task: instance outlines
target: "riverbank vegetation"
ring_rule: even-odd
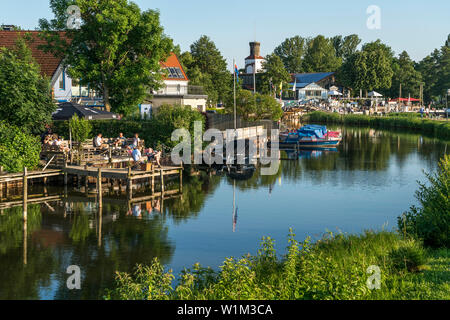
[[[448,275],[450,271],[449,224],[450,203],[449,199],[450,173],[450,157],[446,156],[441,160],[438,172],[428,176],[430,187],[421,184],[417,195],[421,208],[412,207],[408,214],[399,218],[399,232],[377,231],[367,231],[359,235],[337,234],[328,233],[316,243],[312,243],[310,237],[301,243],[297,241],[291,229],[286,252],[283,256],[277,256],[274,239],[264,238],[256,255],[246,255],[239,259],[231,258],[226,259],[218,271],[202,267],[198,264],[182,272],[177,283],[174,286],[175,277],[171,271],[166,271],[156,258],[150,266],[139,265],[133,273],[116,273],[116,287],[106,292],[105,299],[144,300],[238,300],[259,299],[263,300],[320,299],[388,299],[450,299],[450,285]]]
[[[320,111],[316,111],[306,115],[303,119],[304,121],[327,124],[340,124],[347,125],[368,126],[373,128],[388,129],[399,129],[411,132],[416,132],[442,139],[450,139],[450,123],[443,121],[439,121],[427,119],[422,119],[416,116],[395,116],[383,117],[351,114],[343,115],[336,113],[329,113]]]
[[[203,129],[205,125],[205,119],[203,115],[189,106],[173,105],[164,105],[159,108],[157,113],[150,119],[144,119],[128,117],[122,120],[99,120],[89,121],[89,128],[87,138],[90,139],[99,133],[102,133],[104,137],[110,137],[114,138],[118,136],[121,131],[127,137],[131,137],[138,133],[141,139],[145,140],[147,146],[151,147],[160,148],[164,146],[168,148],[175,146],[178,142],[171,142],[171,136],[173,131],[179,128],[186,128],[193,136],[194,130],[194,122],[198,121],[202,123]],[[69,121],[53,121],[53,131],[67,138],[69,137]]]
[[[218,272],[196,265],[191,269],[183,271],[177,284],[172,288],[175,277],[171,271],[165,271],[163,266],[156,260],[149,266],[138,266],[134,273],[118,273],[116,279],[116,288],[107,292],[105,299],[142,300],[237,300],[260,299],[264,300],[321,299],[450,299],[450,289],[447,273],[450,260],[450,250],[426,251],[418,240],[404,238],[398,234],[384,231],[380,232],[366,232],[360,235],[329,234],[314,245],[308,238],[303,242],[295,241],[295,235],[291,233],[288,240],[289,245],[284,256],[278,257],[274,248],[274,239],[264,237],[257,255],[248,255],[239,259],[227,258]],[[369,268],[372,266],[380,267],[381,285],[380,289],[369,289],[368,282],[376,286]]]

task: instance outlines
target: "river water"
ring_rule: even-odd
[[[343,131],[344,141],[337,151],[304,151],[299,155],[283,153],[279,171],[275,176],[261,176],[258,171],[247,181],[233,181],[225,175],[201,175],[185,179],[182,196],[162,201],[156,200],[131,205],[114,191],[104,197],[104,207],[100,216],[94,197],[86,198],[76,190],[70,191],[66,199],[29,206],[26,242],[21,207],[2,210],[0,214],[0,299],[101,299],[105,288],[112,287],[115,270],[130,271],[138,264],[149,264],[156,257],[175,273],[198,262],[217,269],[226,257],[240,257],[248,253],[256,253],[262,236],[275,237],[278,253],[283,255],[289,230],[293,227],[299,241],[308,236],[318,240],[326,231],[356,233],[366,230],[392,229],[396,227],[396,218],[416,202],[414,195],[418,180],[425,181],[424,171],[436,171],[438,161],[448,150],[448,142],[430,139],[416,135],[357,128],[339,128]],[[66,284],[68,277],[67,268],[72,265],[79,266],[81,271],[81,290],[68,290]],[[49,188],[48,194],[64,194],[57,188]],[[37,186],[31,191],[42,192]],[[237,214],[233,214],[233,201]]]

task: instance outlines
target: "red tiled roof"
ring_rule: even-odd
[[[161,67],[164,68],[170,68],[168,67],[178,68],[180,69],[184,77],[184,78],[177,79],[165,77],[164,80],[172,80],[185,81],[189,81],[183,68],[176,55],[172,52],[165,62],[160,62]]]
[[[62,60],[61,58],[56,57],[50,52],[46,53],[43,51],[38,49],[39,46],[48,44],[42,39],[38,36],[40,32],[38,31],[0,31],[0,47],[11,48],[15,46],[17,38],[26,34],[29,34],[31,38],[31,41],[27,41],[27,44],[30,48],[32,52],[32,56],[40,66],[41,74],[51,78],[55,73]]]

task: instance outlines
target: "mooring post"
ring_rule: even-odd
[[[100,168],[98,168],[97,184],[98,198],[98,202],[99,208],[102,208],[102,169]]]
[[[84,173],[86,174],[85,177],[85,191],[86,195],[88,195],[89,187],[89,178],[87,174],[87,166],[86,164],[84,167],[85,172]]]
[[[27,167],[24,167],[23,178],[23,215],[24,221],[27,221],[27,211],[28,185],[27,181],[28,179],[27,175],[28,177]]]
[[[162,168],[160,169],[161,189],[161,193],[163,194],[165,193],[164,178],[164,172]]]
[[[132,198],[132,187],[133,183],[132,180],[131,167],[128,167],[127,183],[127,187],[128,199],[131,200]]]
[[[180,176],[180,186],[179,190],[181,194],[183,191],[183,169],[180,169],[180,174],[179,172]]]
[[[67,165],[67,160],[65,156],[64,161],[64,185],[67,186],[68,182],[68,174],[66,169]]]

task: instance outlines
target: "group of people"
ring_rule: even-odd
[[[42,135],[41,140],[43,146],[54,146],[60,148],[58,149],[65,152],[70,151],[70,149],[66,142],[62,140],[62,138],[52,132],[50,128]]]
[[[156,151],[151,148],[143,150],[142,153],[140,147],[141,143],[141,139],[139,138],[139,134],[136,133],[133,138],[131,145],[127,145],[128,139],[121,132],[118,137],[112,141],[111,145],[116,148],[127,149],[127,150],[133,159],[135,166],[147,161],[151,162],[154,161],[156,162],[158,166],[161,166],[161,161],[160,163],[162,152],[160,151]],[[100,132],[94,139],[93,143],[95,148],[102,150],[109,148],[110,146],[103,138],[103,136]]]

